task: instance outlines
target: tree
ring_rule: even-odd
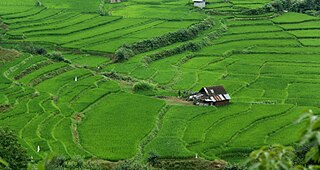
[[[294,149],[291,147],[287,147],[279,145],[275,145],[271,146],[265,146],[258,150],[254,151],[251,153],[247,164],[248,168],[248,169],[257,170],[255,169],[263,170],[267,170],[288,169],[292,169],[293,167],[293,158],[295,157],[294,153]]]
[[[309,113],[302,117],[299,121],[304,120],[304,118],[307,118],[307,127],[304,131],[301,139],[300,144],[301,145],[311,144],[311,147],[309,148],[305,157],[305,163],[320,163],[320,117],[318,116],[313,115],[312,111],[310,109]]]
[[[133,51],[127,48],[123,47],[121,48],[120,48],[115,52],[115,56],[114,60],[117,62],[120,62],[128,59],[132,56],[134,55]]]
[[[28,159],[29,161],[26,151],[18,142],[17,137],[12,131],[7,128],[0,128],[0,156],[2,164],[5,165],[7,164],[7,168],[10,169],[27,169]],[[3,167],[0,162],[0,169],[4,168]]]

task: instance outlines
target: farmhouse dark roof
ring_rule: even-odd
[[[229,100],[231,99],[230,95],[228,94],[223,86],[211,86],[209,87],[205,87],[201,88],[199,92],[196,94],[189,97],[191,99],[199,99],[208,102],[213,102]]]
[[[198,92],[205,92],[208,96],[212,96],[222,94],[227,94],[227,93],[224,87],[222,86],[212,86],[210,87],[204,87]]]

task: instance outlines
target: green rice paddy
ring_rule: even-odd
[[[236,162],[243,159],[253,150],[265,145],[277,143],[287,145],[294,145],[299,139],[304,123],[293,124],[306,110],[311,109],[318,114],[320,110],[320,61],[319,57],[320,33],[319,17],[296,13],[249,15],[242,14],[240,10],[260,8],[269,1],[243,1],[233,0],[231,4],[218,0],[210,0],[206,10],[214,10],[217,15],[211,15],[216,24],[188,42],[178,42],[137,55],[121,63],[112,63],[112,56],[120,46],[155,37],[182,29],[199,22],[209,16],[202,10],[196,10],[186,1],[148,1],[128,1],[117,4],[105,4],[108,16],[101,16],[97,13],[99,0],[91,1],[42,0],[45,7],[34,7],[34,1],[0,0],[0,15],[4,23],[9,26],[3,41],[4,47],[14,47],[17,43],[28,42],[47,47],[52,51],[59,50],[70,63],[52,61],[46,57],[28,54],[21,54],[17,57],[0,47],[0,127],[9,126],[18,135],[20,143],[28,149],[28,154],[38,161],[45,158],[47,154],[60,155],[70,158],[79,155],[88,158],[97,158],[115,161],[132,158],[138,155],[146,157],[152,152],[163,158],[192,158],[196,155],[210,160],[223,159]],[[176,98],[178,91],[198,91],[202,86],[223,85],[232,97],[231,105],[220,107],[204,107],[194,106],[178,99],[173,103],[162,97]],[[146,63],[146,56],[172,49],[187,43],[206,41],[206,45],[197,51],[186,51]],[[141,81],[149,82],[157,88],[151,94],[133,93],[132,85]],[[212,37],[222,26],[226,29],[218,36]],[[6,57],[5,52],[12,56],[10,60]]]

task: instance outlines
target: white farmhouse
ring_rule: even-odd
[[[204,8],[206,4],[206,1],[204,0],[193,0],[194,4],[195,7]]]

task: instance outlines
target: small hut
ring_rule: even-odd
[[[206,1],[204,0],[193,0],[195,8],[196,7],[198,7],[202,9],[203,8],[206,6]]]
[[[189,100],[191,100],[193,101],[195,105],[212,106],[221,106],[229,104],[231,98],[229,94],[228,94],[223,86],[214,86],[210,87],[205,87],[201,88],[199,92],[189,96]]]
[[[110,3],[120,3],[122,1],[120,0],[110,0]]]

